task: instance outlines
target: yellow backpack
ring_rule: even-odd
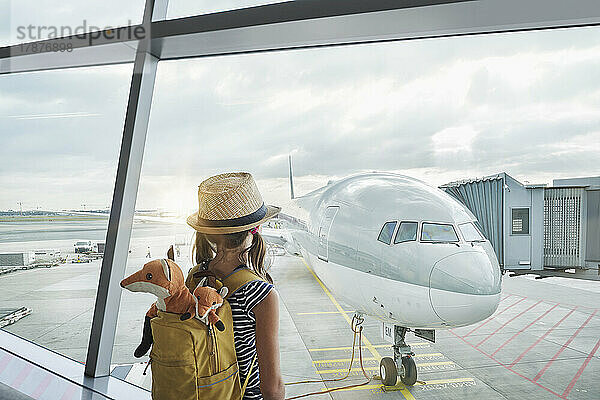
[[[220,285],[228,287],[229,292],[217,313],[226,328],[222,332],[194,318],[182,321],[179,314],[159,311],[157,317],[151,320],[152,332],[154,341],[150,355],[152,374],[152,399],[157,400],[209,400],[213,399],[226,400],[241,400],[249,379],[241,386],[234,342],[232,313],[227,298],[247,283],[261,278],[249,269],[239,269],[221,282],[217,281]],[[188,274],[186,285],[192,292],[200,280],[193,276],[200,266],[196,266]],[[248,377],[250,376],[256,360],[253,360]]]

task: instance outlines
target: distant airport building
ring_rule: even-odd
[[[556,272],[574,268],[577,274],[581,274],[590,269],[597,273],[600,263],[600,177],[571,178],[554,180],[552,186],[523,184],[505,173],[481,178],[452,182],[439,187],[468,207],[478,220],[482,231],[492,244],[503,268],[518,273],[543,272],[539,275],[557,275]]]

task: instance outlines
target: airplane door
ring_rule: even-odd
[[[328,206],[326,209],[320,224],[318,232],[318,258],[324,261],[328,262],[328,248],[329,234],[333,220],[339,209],[339,206]]]

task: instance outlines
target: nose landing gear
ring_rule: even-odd
[[[388,357],[381,358],[380,367],[380,375],[382,382],[385,386],[396,386],[398,375],[404,385],[410,386],[415,385],[417,378],[417,371],[413,356],[415,355],[411,350],[410,346],[405,343],[405,336],[408,329],[400,326],[394,326],[394,343],[393,347],[394,353],[394,358]]]

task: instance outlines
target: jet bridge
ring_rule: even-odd
[[[464,204],[478,219],[481,231],[492,244],[503,269],[514,274],[535,273],[541,277],[554,276],[565,276],[599,280],[600,252],[600,177],[575,178],[554,180],[553,186],[524,184],[505,173],[474,179],[452,182],[439,187]]]

